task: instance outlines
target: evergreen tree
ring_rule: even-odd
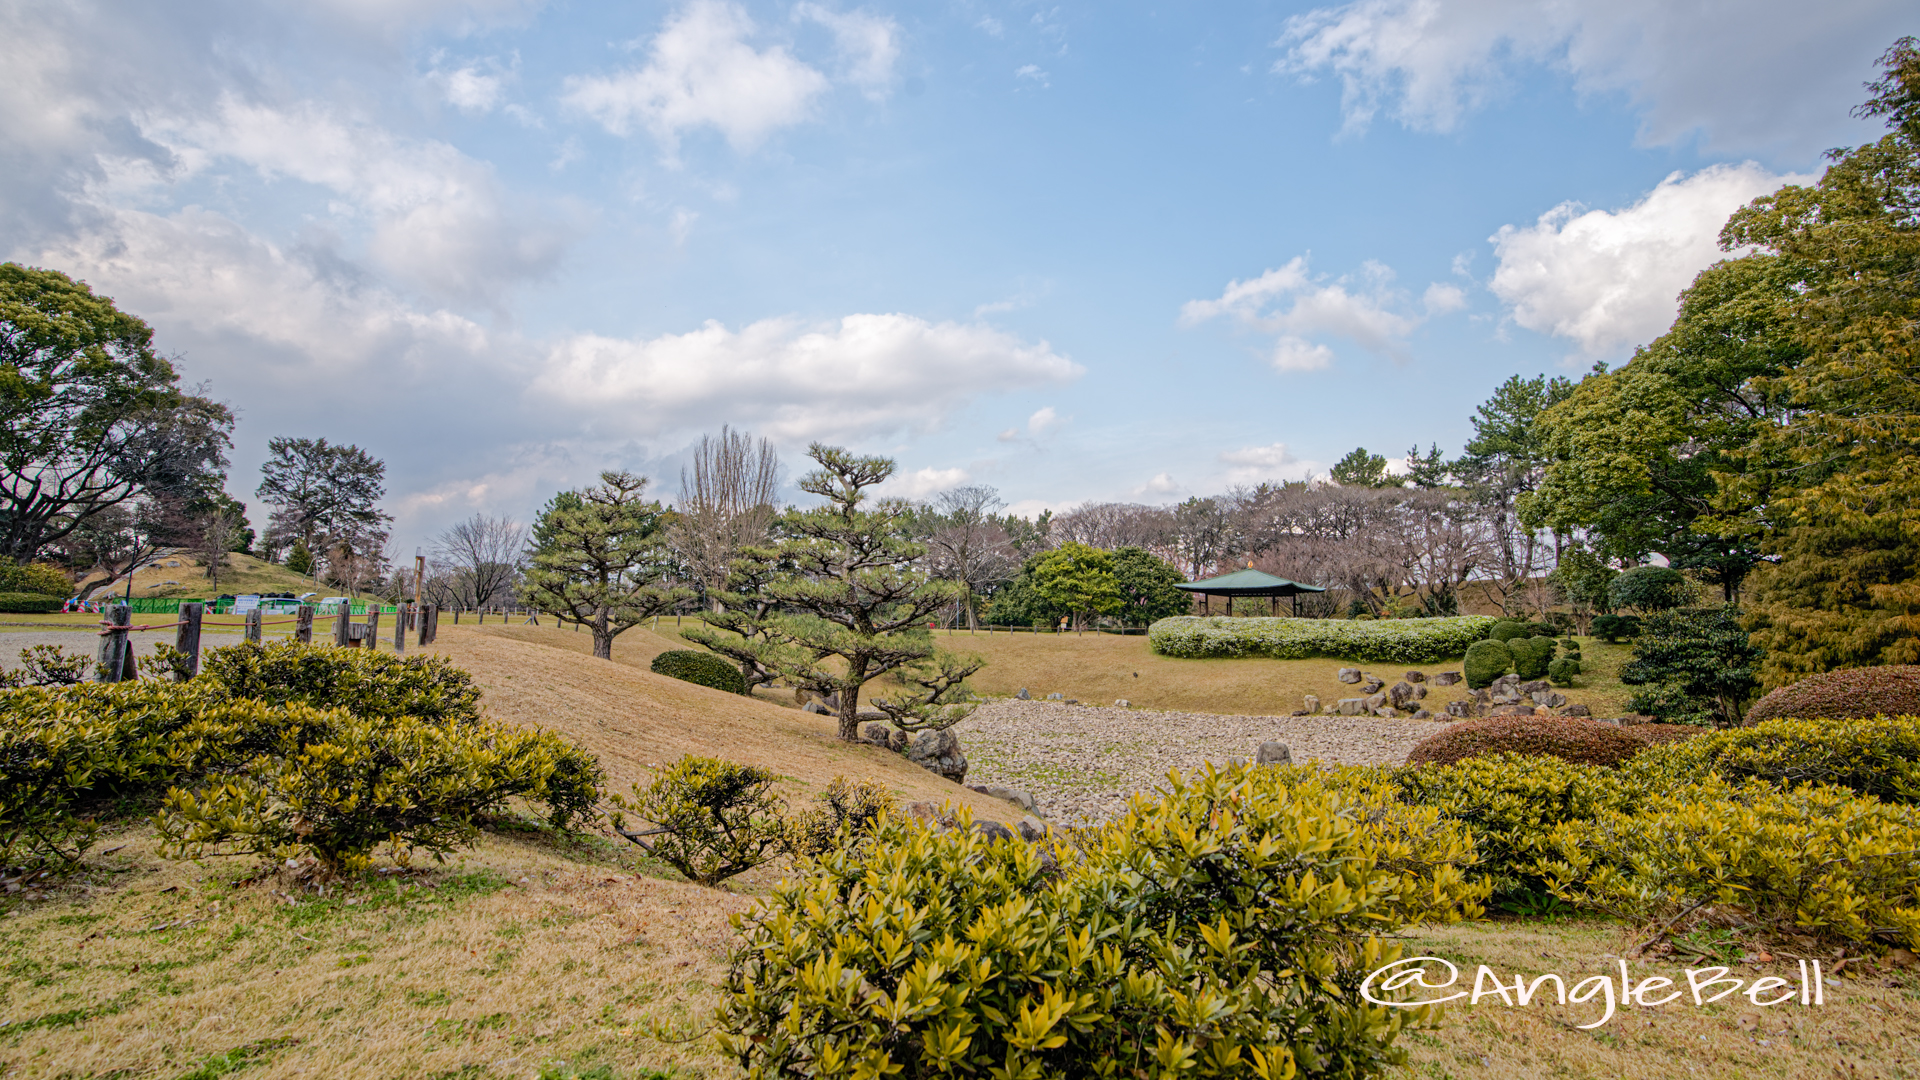
[[[621,471],[602,472],[600,485],[554,496],[533,527],[535,542],[524,577],[523,596],[534,607],[570,618],[592,630],[594,656],[609,660],[614,637],[694,596],[691,590],[662,586],[668,559],[662,535],[668,520],[660,503],[642,498],[648,479]]]

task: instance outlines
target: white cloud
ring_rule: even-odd
[[[609,77],[574,77],[567,80],[566,103],[586,113],[615,134],[626,135],[637,121],[671,148],[683,132],[702,127],[718,128],[737,149],[751,149],[776,130],[811,118],[814,99],[828,88],[828,78],[776,45],[757,51],[748,41],[757,28],[741,6],[722,0],[694,0],[672,17],[652,41],[647,67]]]
[[[1220,481],[1222,486],[1248,485],[1271,481],[1303,479],[1325,470],[1319,462],[1301,459],[1283,441],[1266,445],[1246,447],[1219,453],[1218,460],[1227,467]]]
[[[1490,239],[1498,262],[1488,286],[1510,309],[1513,321],[1526,328],[1576,342],[1586,354],[1597,356],[1651,340],[1667,330],[1677,310],[1677,297],[1698,272],[1725,256],[1716,243],[1727,216],[1750,200],[1785,183],[1806,182],[1808,177],[1776,175],[1754,164],[1714,166],[1689,176],[1676,171],[1634,205],[1616,211],[1590,210],[1567,202],[1545,213],[1530,227],[1504,226]]]
[[[140,123],[145,136],[171,149],[186,173],[206,171],[223,157],[243,162],[269,181],[286,178],[325,187],[349,200],[338,208],[367,214],[373,225],[367,249],[378,265],[436,296],[465,303],[500,304],[502,289],[513,281],[543,275],[556,264],[568,240],[567,231],[549,223],[518,221],[505,205],[491,167],[468,157],[444,142],[404,140],[376,126],[310,103],[283,109],[227,97],[209,114],[201,117],[149,116]]]
[[[897,39],[899,25],[890,18],[859,12],[837,13],[815,3],[801,3],[794,9],[794,18],[812,21],[824,26],[834,35],[842,63],[842,79],[861,89],[870,99],[883,100],[891,89],[894,78],[894,66],[901,52]]]
[[[1004,36],[1004,24],[996,18],[991,16],[985,16],[974,27],[981,30],[990,36],[998,38]]]
[[[1046,406],[1035,411],[1029,418],[1027,424],[1027,431],[1030,437],[1039,438],[1058,428],[1064,421],[1053,406]]]
[[[1436,282],[1429,285],[1423,295],[1422,304],[1425,311],[1431,315],[1439,315],[1461,310],[1467,306],[1466,294],[1464,290],[1454,285]]]
[[[897,473],[877,489],[880,495],[916,500],[962,485],[970,479],[970,474],[964,468],[956,467],[941,469],[927,467],[908,473]]]
[[[1069,382],[1084,370],[1043,342],[1030,344],[1010,334],[977,324],[935,323],[901,314],[859,314],[820,327],[785,318],[763,320],[733,331],[713,321],[698,330],[637,341],[582,334],[555,346],[531,392],[575,411],[597,431],[645,438],[732,422],[791,445],[818,438],[845,441],[935,426],[961,405],[985,392]]]
[[[1155,475],[1139,487],[1132,489],[1132,494],[1136,496],[1151,495],[1167,495],[1179,493],[1182,489],[1169,472],[1164,471]]]
[[[1030,81],[1044,88],[1050,87],[1049,73],[1033,64],[1026,64],[1017,69],[1015,73],[1017,78]]]
[[[503,91],[503,81],[500,76],[483,72],[476,67],[470,66],[438,75],[444,98],[448,103],[465,112],[484,113],[492,110],[500,101]]]
[[[1218,299],[1188,301],[1181,309],[1181,322],[1187,326],[1225,316],[1248,328],[1278,335],[1270,360],[1279,371],[1315,370],[1329,366],[1333,354],[1327,346],[1311,340],[1316,336],[1342,336],[1376,355],[1404,360],[1406,339],[1427,317],[1409,312],[1406,297],[1392,286],[1393,271],[1371,260],[1356,274],[1333,279],[1311,274],[1307,256],[1302,255],[1253,279],[1231,281]],[[1427,290],[1428,314],[1444,314],[1459,291],[1450,285],[1434,285]]]
[[[1383,107],[1410,128],[1453,131],[1466,115],[1501,96],[1519,65],[1548,65],[1566,72],[1582,94],[1623,92],[1641,112],[1643,141],[1666,144],[1701,130],[1710,146],[1813,152],[1833,142],[1833,125],[1860,96],[1858,84],[1886,42],[1910,29],[1911,7],[1896,0],[1840,0],[1814,5],[1795,0],[1752,0],[1738,8],[1657,0],[1354,0],[1292,16],[1276,46],[1288,50],[1274,68],[1307,77],[1327,72],[1341,78],[1346,126],[1362,130]]]

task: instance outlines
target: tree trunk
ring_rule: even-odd
[[[614,635],[609,631],[607,612],[606,608],[598,608],[592,626],[594,645],[594,654],[597,658],[610,660],[611,648]]]
[[[839,736],[843,741],[859,742],[858,704],[865,666],[863,662],[857,667],[849,664],[848,677],[838,693],[839,703],[838,718]]]

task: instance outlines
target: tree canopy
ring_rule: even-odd
[[[608,660],[616,636],[693,596],[693,591],[662,585],[666,560],[662,534],[668,523],[660,503],[643,498],[648,479],[621,471],[602,472],[599,485],[557,494],[539,514],[533,529],[535,539],[523,585],[525,599],[536,607],[568,617],[592,630],[594,655]]]

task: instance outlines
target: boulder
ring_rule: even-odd
[[[1374,676],[1368,676],[1365,683],[1362,687],[1362,691],[1369,695],[1381,692],[1385,687],[1384,681]]]
[[[1375,715],[1382,718],[1398,718],[1400,715],[1400,711],[1391,706],[1384,706],[1375,711]]]
[[[1460,672],[1449,671],[1438,673],[1431,678],[1432,683],[1437,686],[1449,686],[1461,682],[1462,676]]]
[[[1005,840],[1013,840],[1017,838],[1014,832],[1001,823],[992,821],[975,822],[974,830],[984,836],[990,842],[997,842]]]
[[[1556,715],[1564,717],[1591,717],[1591,710],[1586,704],[1573,703],[1563,705],[1556,710]]]
[[[1425,699],[1429,692],[1429,688],[1424,684],[1417,684],[1414,689],[1414,695],[1415,700]]]
[[[1494,707],[1486,714],[1491,717],[1510,716],[1530,716],[1535,715],[1534,707],[1517,704],[1502,704]]]
[[[1414,670],[1410,670],[1405,673],[1404,678],[1406,682],[1417,684],[1427,682],[1427,677],[1424,673]]]
[[[1362,699],[1368,711],[1378,710],[1386,705],[1387,701],[1386,694],[1375,692]]]
[[[1362,678],[1361,670],[1354,668],[1340,668],[1337,675],[1338,681],[1344,684],[1358,684]]]
[[[1397,709],[1407,709],[1410,702],[1415,699],[1415,688],[1413,684],[1405,681],[1395,682],[1388,692],[1393,707]]]
[[[1370,711],[1365,698],[1347,698],[1339,700],[1336,704],[1336,711],[1338,715],[1348,716],[1361,715]]]
[[[1064,700],[1064,694],[1057,692],[1047,694],[1046,700],[1051,701],[1060,701]]]
[[[1309,694],[1304,696],[1303,714],[1316,714],[1320,712],[1321,706],[1321,702],[1317,695]]]
[[[1556,709],[1567,704],[1567,699],[1565,695],[1556,691],[1549,691],[1542,693],[1536,693],[1533,698],[1538,705],[1546,706],[1551,709]]]
[[[1123,708],[1131,708],[1131,702],[1127,699],[1121,698],[1115,700],[1114,707]]]
[[[1038,813],[1037,805],[1032,796],[1023,790],[997,785],[974,785],[969,788],[975,792],[1016,804],[1024,811],[1030,814]]]
[[[825,715],[831,715],[830,710],[825,707],[818,699],[812,699],[805,702],[801,707],[801,711],[814,714]]]
[[[1028,814],[1016,824],[1016,829],[1021,838],[1029,842],[1036,842],[1042,839],[1047,835],[1048,829],[1047,824]]]
[[[1426,720],[1431,719],[1433,715],[1429,709],[1422,708],[1413,713],[1412,719],[1419,720]]]
[[[905,749],[905,754],[910,761],[957,783],[964,781],[968,765],[956,736],[949,730],[923,732],[912,740]]]
[[[933,803],[929,801],[915,801],[907,804],[905,809],[908,816],[916,820],[934,823],[939,822],[940,818],[939,808]]]
[[[889,724],[869,723],[860,728],[861,738],[868,743],[895,751],[905,750],[907,743],[907,734]]]
[[[1292,760],[1289,746],[1284,743],[1269,740],[1262,743],[1257,751],[1256,764],[1263,765],[1291,764]]]
[[[1451,701],[1446,704],[1446,712],[1449,717],[1461,719],[1467,719],[1472,717],[1474,712],[1473,703],[1468,701]]]
[[[1019,700],[1031,700],[1030,694],[1027,688],[1021,686],[1014,697]]]
[[[1549,680],[1541,679],[1524,682],[1520,684],[1519,688],[1523,693],[1534,696],[1537,702],[1541,694],[1552,692],[1552,684]]]

